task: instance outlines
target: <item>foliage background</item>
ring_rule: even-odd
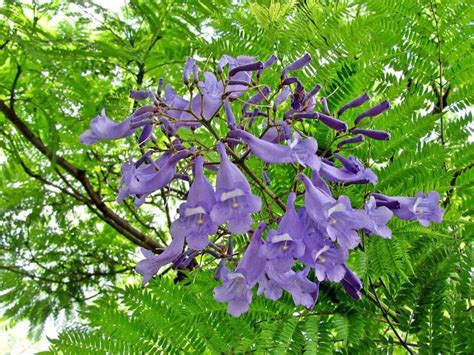
[[[27,319],[33,336],[39,335],[46,320],[67,317],[69,327],[51,345],[51,352],[75,353],[188,351],[203,353],[224,352],[357,353],[377,352],[474,353],[472,309],[472,262],[474,157],[472,107],[472,8],[466,0],[342,0],[256,1],[196,0],[130,1],[117,15],[90,1],[4,1],[0,9],[0,143],[0,299],[4,319],[10,324]],[[195,270],[176,286],[173,272],[142,289],[132,269],[139,258],[136,247],[152,239],[164,244],[169,240],[167,226],[173,199],[179,197],[184,186],[178,186],[175,197],[158,194],[140,210],[114,203],[122,164],[133,148],[133,140],[108,142],[85,149],[77,138],[103,106],[117,121],[134,109],[127,90],[155,87],[160,76],[177,85],[185,59],[190,55],[212,64],[223,54],[266,57],[275,52],[284,64],[308,51],[315,59],[310,67],[299,74],[308,86],[320,83],[332,109],[367,90],[375,99],[387,98],[395,107],[373,126],[393,133],[391,142],[366,144],[355,152],[377,172],[380,183],[372,190],[392,195],[413,195],[419,191],[439,190],[446,211],[444,223],[426,229],[415,223],[392,222],[393,240],[367,239],[365,249],[352,253],[350,264],[365,283],[365,296],[360,302],[353,302],[336,286],[323,286],[318,304],[312,312],[293,307],[288,297],[276,303],[256,297],[248,314],[238,319],[226,315],[224,305],[214,302],[211,290],[216,284],[206,266]],[[275,193],[285,192],[286,175],[270,171]],[[329,137],[317,127],[309,127],[323,147]],[[361,202],[361,190],[355,186],[347,191],[353,200]]]

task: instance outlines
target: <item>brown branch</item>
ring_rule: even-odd
[[[10,91],[10,108],[13,109],[15,101],[15,92],[16,86],[18,82],[20,76],[22,72],[21,66],[18,63],[17,66],[17,70],[13,81],[11,90]]]
[[[409,346],[403,339],[400,335],[388,316],[388,314],[382,306],[380,301],[377,295],[374,285],[370,279],[369,280],[372,290],[375,297],[377,306],[379,307],[382,312],[383,317],[385,318],[388,324],[396,336],[402,346],[411,354],[413,354],[413,352],[410,348]]]
[[[459,176],[461,175],[470,169],[474,167],[474,163],[470,163],[470,164],[458,170],[454,173],[450,182],[450,189],[446,192],[446,196],[443,202],[443,207],[446,207],[445,208],[450,204],[452,196],[454,193],[456,182]]]
[[[150,238],[142,232],[134,227],[108,207],[106,205],[92,186],[85,171],[78,168],[62,157],[56,154],[45,145],[39,136],[35,135],[28,127],[18,116],[15,111],[6,105],[5,101],[0,99],[0,110],[5,116],[30,143],[51,161],[54,161],[70,175],[76,179],[82,185],[94,206],[100,211],[102,219],[108,224],[135,244],[154,251],[162,250],[162,246],[156,241]]]
[[[8,39],[0,45],[0,50],[3,50],[10,41],[10,39]]]

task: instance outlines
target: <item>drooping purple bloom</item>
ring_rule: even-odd
[[[130,195],[147,195],[162,188],[171,182],[176,172],[176,166],[179,161],[187,157],[191,154],[189,150],[183,150],[170,157],[170,153],[166,153],[154,164],[136,169],[133,164],[125,163],[122,169],[122,173],[121,188],[117,200],[119,203],[126,197]]]
[[[306,118],[313,119],[317,119],[330,128],[339,131],[346,131],[348,128],[347,123],[344,122],[333,117],[327,115],[323,113],[315,112],[304,112],[300,113],[295,113],[293,116],[294,119],[302,119]]]
[[[286,207],[286,212],[280,222],[277,230],[270,230],[267,236],[268,240],[264,247],[262,249],[262,254],[274,264],[274,268],[279,272],[285,272],[290,270],[294,263],[294,259],[301,257],[304,252],[304,244],[302,240],[302,231],[301,222],[298,215],[295,210],[294,205],[296,197],[296,193],[289,193],[288,200]]]
[[[390,133],[384,131],[372,130],[358,129],[356,129],[352,131],[352,133],[357,134],[361,134],[370,138],[377,140],[389,140],[390,138]]]
[[[329,114],[330,113],[329,110],[327,101],[326,97],[322,97],[321,99],[321,103],[323,107],[323,110],[325,114]]]
[[[337,154],[335,156],[340,160],[343,165],[343,169],[340,169],[323,161],[321,164],[320,174],[322,176],[330,181],[343,183],[346,185],[372,183],[374,186],[377,182],[377,177],[371,169],[363,167],[365,166],[353,156],[351,156],[347,159]]]
[[[305,97],[303,101],[303,106],[305,106],[308,111],[313,109],[315,104],[315,100],[314,98],[321,89],[321,85],[319,84],[317,84]]]
[[[260,77],[262,74],[264,69],[268,68],[269,67],[275,63],[278,59],[276,55],[272,54],[263,64],[263,69],[257,71],[257,77]]]
[[[440,196],[438,192],[433,191],[427,194],[420,192],[414,197],[387,196],[377,193],[372,194],[376,201],[377,206],[385,206],[391,210],[399,218],[403,220],[417,220],[421,225],[426,227],[430,225],[430,222],[439,223],[442,221],[444,212],[442,208],[438,206]]]
[[[256,62],[247,64],[240,65],[235,67],[230,70],[229,71],[229,77],[232,77],[238,73],[243,72],[251,72],[256,71],[263,70],[263,64],[260,60]]]
[[[329,196],[332,196],[332,193],[327,184],[321,177],[317,171],[313,171],[312,175],[311,180],[314,186],[320,190],[324,193]]]
[[[310,54],[306,53],[304,56],[298,59],[292,63],[285,67],[280,76],[281,80],[283,81],[286,77],[288,73],[294,70],[300,69],[309,64],[310,63],[312,59]]]
[[[223,87],[222,82],[217,80],[214,74],[210,72],[204,72],[205,82],[199,82],[198,84],[200,88],[200,93],[195,95],[192,101],[192,109],[193,113],[201,119],[209,120],[216,114],[222,103]]]
[[[340,108],[337,114],[339,116],[341,116],[346,110],[360,106],[366,102],[370,99],[368,94],[366,93],[364,93],[364,94],[349,102]]]
[[[276,98],[273,105],[273,111],[276,112],[278,108],[279,105],[288,99],[288,97],[291,95],[291,91],[289,87],[285,86],[282,91]]]
[[[196,63],[193,58],[188,58],[183,70],[183,81],[187,86],[189,83],[189,77],[191,73],[193,73],[195,66],[196,68]]]
[[[226,116],[227,126],[228,126],[230,130],[236,129],[236,122],[235,117],[232,110],[229,100],[225,100],[224,103],[224,108]]]
[[[235,81],[237,83],[228,85],[225,92],[229,98],[237,98],[249,89],[248,85],[252,80],[252,71],[240,71],[232,76],[232,81]],[[222,73],[224,67],[227,65],[229,66],[229,71],[237,67],[241,67],[248,64],[254,63],[254,57],[244,56],[239,56],[236,58],[226,55],[224,55],[220,60],[217,67],[218,73]]]
[[[291,107],[296,111],[307,111],[309,105],[313,103],[306,103],[305,100],[307,96],[304,86],[301,83],[299,79],[295,77],[293,77],[286,79],[282,84],[287,85],[293,83],[297,83],[296,87],[292,94],[291,99]]]
[[[366,222],[364,216],[364,212],[352,209],[350,202],[347,196],[340,195],[337,201],[320,190],[314,187],[311,181],[303,174],[298,177],[304,184],[306,188],[305,197],[305,204],[307,213],[327,234],[332,241],[337,241],[341,247],[348,249],[352,249],[358,245],[361,240],[355,230],[365,227]]]
[[[243,140],[257,157],[268,163],[286,163],[297,162],[304,166],[309,166],[314,170],[318,170],[320,165],[320,158],[316,155],[317,147],[316,139],[308,138],[302,141],[299,135],[295,131],[293,140],[287,145],[274,144],[258,138],[243,130],[235,130],[229,133],[232,138],[239,138]]]
[[[387,226],[387,224],[392,217],[393,214],[390,209],[384,206],[377,207],[375,197],[371,196],[365,205],[365,211],[368,217],[368,224],[363,228],[371,233],[378,235],[384,238],[390,238],[392,233],[390,229]]]
[[[217,145],[221,160],[219,169],[217,174],[216,193],[217,201],[211,212],[211,218],[216,224],[221,224],[227,221],[231,232],[239,234],[245,232],[250,228],[252,221],[250,214],[258,212],[261,207],[261,199],[251,193],[250,186],[241,171],[229,159],[226,153],[224,144],[220,141]]]
[[[202,125],[198,122],[193,115],[186,111],[190,109],[190,105],[189,101],[179,96],[168,84],[165,88],[164,97],[160,99],[163,107],[163,112],[168,118],[162,116],[160,118],[162,122],[162,127],[165,132],[170,135],[174,135],[179,127],[183,127],[196,128]],[[177,121],[172,122],[168,119],[173,119]]]
[[[263,291],[269,299],[277,300],[281,295],[283,290],[284,290],[291,294],[295,305],[302,305],[309,309],[311,309],[317,301],[319,288],[319,283],[310,281],[307,277],[309,272],[309,268],[296,272],[292,270],[285,272],[280,272],[276,269],[274,264],[270,263],[267,266],[266,275],[261,278],[258,292],[260,295]]]
[[[266,259],[262,255],[261,249],[264,245],[264,241],[262,239],[262,234],[266,227],[266,222],[261,222],[256,229],[252,235],[251,240],[244,253],[235,271],[244,274],[246,278],[248,284],[251,288],[256,284],[265,270],[266,264]]]
[[[361,121],[363,118],[370,117],[374,117],[379,115],[391,108],[391,106],[388,101],[387,102],[386,100],[381,103],[373,107],[359,115],[355,120],[355,124],[358,125]]]
[[[237,272],[231,272],[224,268],[222,274],[224,282],[223,285],[214,289],[214,298],[219,302],[224,303],[228,302],[227,310],[232,316],[237,317],[244,313],[246,313],[252,300],[252,293],[251,289],[247,283],[245,276],[241,273]]]
[[[154,254],[152,251],[142,248],[142,253],[145,257],[145,259],[139,262],[136,267],[137,272],[143,275],[143,279],[142,284],[144,285],[155,275],[156,275],[161,267],[174,261],[178,258],[182,251],[184,246],[184,236],[178,236],[173,239],[167,248],[160,254]]]
[[[229,302],[227,310],[230,314],[237,317],[246,312],[247,312],[252,299],[252,294],[251,289],[261,277],[265,269],[265,259],[260,257],[260,249],[263,243],[261,235],[266,226],[266,223],[261,223],[253,234],[252,239],[237,267],[234,272],[230,272],[224,266],[220,271],[219,277],[224,281],[222,285],[214,289],[214,298],[219,302]]]
[[[192,115],[183,111],[189,109],[189,101],[183,98],[174,91],[168,83],[165,88],[164,95],[161,99],[161,102],[164,107],[163,112],[168,116],[175,119],[184,119],[189,120],[193,119]]]
[[[102,110],[100,114],[90,121],[90,129],[86,130],[80,137],[81,144],[90,145],[100,140],[113,140],[130,136],[135,132],[136,128],[131,128],[130,122],[134,115],[128,117],[120,123],[110,120],[106,115],[105,110]],[[154,106],[149,104],[150,108],[147,112],[150,114],[153,110]]]
[[[344,145],[358,143],[364,141],[364,136],[362,135],[358,135],[341,141],[337,144],[337,148],[340,148],[344,146]]]
[[[351,297],[356,300],[360,300],[362,296],[361,291],[363,287],[361,280],[360,280],[354,272],[345,265],[344,265],[346,272],[343,279],[340,282],[343,287],[350,297]]]
[[[348,257],[348,252],[346,248],[336,247],[325,230],[308,215],[305,208],[303,207],[297,212],[303,227],[303,241],[305,245],[305,253],[300,259],[304,264],[313,268],[319,281],[323,281],[327,280],[335,282],[339,282],[343,277],[345,273],[344,264]]]
[[[348,128],[347,123],[344,122],[328,115],[319,112],[318,119],[327,126],[335,130],[340,131],[346,131]]]
[[[152,96],[152,95],[151,91],[147,90],[130,90],[129,93],[130,98],[131,98],[136,101],[139,101],[144,100]]]
[[[203,171],[203,160],[201,156],[195,158],[194,176],[194,180],[189,190],[187,202],[181,204],[179,209],[180,213],[180,217],[171,224],[170,232],[173,237],[184,235],[189,246],[193,249],[202,249],[209,244],[208,236],[216,233],[218,225],[213,222],[210,217],[211,210],[216,201],[213,188],[207,180]]]

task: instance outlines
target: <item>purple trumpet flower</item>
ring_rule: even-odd
[[[265,269],[265,259],[260,257],[260,249],[263,243],[261,235],[266,226],[262,221],[253,234],[252,239],[237,267],[234,272],[229,272],[224,266],[220,272],[220,276],[224,281],[223,285],[214,289],[214,298],[219,302],[228,302],[228,312],[233,316],[237,317],[246,312],[247,312],[252,299],[252,294],[251,289],[260,278]]]
[[[188,150],[183,150],[172,156],[168,153],[164,154],[161,160],[157,160],[156,164],[137,169],[132,165],[125,163],[122,169],[123,176],[121,182],[122,186],[117,199],[119,203],[126,197],[130,195],[147,195],[168,185],[174,177],[176,170],[176,166],[179,161],[187,157],[192,153]]]
[[[314,186],[320,190],[324,193],[329,196],[332,196],[331,190],[330,190],[328,185],[326,183],[321,177],[317,171],[313,171],[311,180]]]
[[[305,97],[303,101],[303,104],[306,104],[311,102],[311,110],[314,106],[314,97],[321,89],[321,85],[319,84],[317,84]]]
[[[252,292],[250,287],[249,287],[245,277],[242,273],[236,272],[230,272],[224,267],[221,273],[224,281],[223,285],[214,289],[214,298],[219,302],[223,303],[228,302],[227,310],[233,317],[238,317],[242,314],[247,312],[252,299]]]
[[[316,139],[308,138],[302,141],[299,135],[295,131],[293,140],[287,146],[271,143],[262,139],[260,139],[243,130],[235,130],[229,133],[232,138],[241,138],[248,146],[255,155],[262,160],[268,163],[286,163],[297,162],[304,166],[309,166],[314,170],[318,170],[320,166],[320,158],[316,155],[317,147]]]
[[[340,108],[337,114],[339,116],[341,116],[346,110],[360,106],[369,100],[369,95],[366,93],[364,93],[364,94],[351,101]]]
[[[388,101],[387,102],[386,100],[381,103],[373,107],[359,115],[355,120],[355,124],[358,125],[361,121],[363,118],[370,117],[374,117],[379,115],[391,108],[391,106]]]
[[[226,116],[227,124],[228,128],[231,130],[236,129],[236,122],[234,114],[233,114],[231,106],[229,100],[226,99],[224,102],[224,108]]]
[[[283,273],[279,272],[274,268],[274,264],[269,263],[267,266],[266,275],[261,278],[259,287],[258,294],[265,292],[266,297],[275,300],[280,299],[283,290],[284,290],[291,294],[295,305],[302,305],[309,309],[313,308],[318,298],[319,283],[308,280],[307,276],[310,270],[308,267],[303,270],[296,272],[292,270]]]
[[[104,108],[100,114],[90,121],[90,129],[86,130],[80,137],[81,144],[90,145],[100,140],[113,140],[130,136],[135,132],[136,128],[131,128],[130,124],[133,117],[138,111],[121,122],[120,123],[112,121],[107,117]],[[154,105],[148,105],[146,112],[150,113],[154,111]],[[140,114],[145,113],[145,112],[140,112]]]
[[[260,198],[252,194],[249,183],[238,167],[231,163],[226,153],[224,144],[220,141],[217,145],[221,160],[219,169],[217,174],[216,193],[217,202],[212,209],[211,214],[211,219],[217,224],[221,224],[227,221],[231,232],[238,234],[246,232],[250,228],[252,221],[250,214],[258,212],[261,208],[261,202]]]
[[[327,234],[332,241],[337,241],[342,248],[349,249],[355,248],[360,243],[360,238],[355,230],[362,228],[366,225],[365,212],[353,210],[351,206],[348,196],[340,196],[337,201],[333,198],[315,187],[309,179],[303,173],[298,177],[304,184],[306,188],[305,197],[305,204],[307,213]]]
[[[280,143],[285,141],[291,139],[291,130],[287,123],[284,121],[279,120],[275,122],[275,125],[271,127],[265,132],[261,138],[263,140],[272,143]]]
[[[276,98],[273,105],[273,111],[276,112],[278,108],[278,107],[282,102],[286,101],[291,94],[291,91],[289,87],[285,86],[282,91]]]
[[[358,135],[341,141],[337,144],[337,148],[341,148],[345,145],[349,144],[358,143],[364,141],[364,136],[362,135]]]
[[[177,119],[183,119],[190,120],[194,118],[188,113],[182,111],[189,108],[189,101],[183,98],[177,94],[175,90],[173,90],[169,84],[166,85],[163,98],[160,99],[164,107],[164,113],[172,118]]]
[[[153,125],[151,124],[146,124],[143,128],[143,129],[138,139],[138,142],[140,146],[141,146],[147,142],[153,135]]]
[[[319,281],[323,281],[327,280],[335,282],[339,282],[344,277],[345,273],[344,265],[348,257],[348,253],[347,249],[336,247],[327,234],[308,214],[303,206],[298,212],[303,228],[303,239],[305,246],[305,253],[300,259],[305,265],[314,268],[316,276]]]
[[[370,130],[360,129],[356,129],[352,131],[352,133],[357,134],[361,134],[370,138],[377,140],[389,140],[390,138],[390,133],[384,131]]]
[[[203,160],[201,156],[195,158],[194,175],[194,180],[189,190],[187,202],[183,203],[179,208],[180,216],[177,220],[172,223],[170,229],[171,235],[175,238],[184,236],[190,248],[197,250],[205,248],[209,244],[208,236],[216,233],[218,225],[213,222],[210,217],[211,210],[216,201],[214,191],[212,187],[206,178],[203,171]]]
[[[246,71],[241,71],[232,76],[232,81],[236,82],[235,84],[229,84],[226,89],[226,93],[229,98],[236,98],[243,94],[243,93],[249,89],[249,85],[252,81],[252,72]],[[224,66],[228,65],[230,70],[242,65],[250,64],[254,62],[254,57],[243,56],[239,56],[236,58],[231,57],[225,54],[218,63],[217,68],[218,73],[222,74],[223,68]],[[241,82],[239,85],[237,82]]]
[[[310,54],[306,53],[304,56],[298,59],[289,65],[285,67],[280,76],[281,81],[283,81],[286,77],[288,73],[294,70],[300,69],[307,65],[311,62],[312,59]]]
[[[131,98],[136,101],[139,101],[144,100],[152,96],[152,95],[151,91],[147,90],[130,90],[129,93],[130,98]]]
[[[306,118],[313,119],[318,119],[324,124],[330,128],[331,128],[338,131],[346,131],[348,128],[347,124],[344,122],[335,118],[322,113],[316,112],[300,112],[302,113],[297,113],[293,114],[293,118],[296,119],[302,119]]]
[[[403,220],[417,220],[421,225],[426,227],[430,225],[430,222],[437,223],[441,223],[444,213],[442,208],[438,206],[440,196],[438,192],[433,191],[427,194],[420,192],[414,197],[407,197],[395,196],[391,197],[376,193],[371,194],[375,199],[377,206],[385,206],[391,210],[397,217]]]
[[[326,97],[322,97],[321,100],[321,105],[323,106],[323,110],[325,114],[329,114],[330,113],[329,110],[327,101]]]
[[[279,272],[286,272],[290,270],[294,263],[294,259],[301,257],[304,253],[305,248],[302,239],[302,233],[301,222],[295,210],[294,205],[296,197],[296,193],[290,193],[288,197],[286,208],[286,212],[280,222],[277,230],[270,230],[267,236],[268,241],[262,249],[262,253],[267,259],[271,261],[275,269]]]
[[[344,278],[345,271],[343,266],[348,257],[347,249],[336,247],[329,241],[325,241],[325,242],[313,248],[312,255],[316,277],[320,281],[329,280],[327,281],[338,282]]]
[[[351,297],[356,300],[360,300],[362,296],[361,291],[363,286],[361,281],[354,272],[345,265],[344,266],[346,272],[343,279],[340,282],[343,287],[350,297]]]
[[[319,113],[318,119],[327,126],[335,130],[340,131],[346,131],[348,128],[347,123],[346,123],[335,118],[322,113]]]
[[[266,259],[262,255],[261,249],[264,245],[264,242],[261,237],[263,232],[267,226],[265,222],[261,222],[257,227],[255,231],[252,235],[251,240],[246,250],[235,271],[239,272],[244,274],[248,283],[251,288],[258,282],[265,270],[266,264]]]
[[[205,72],[204,74],[205,82],[199,82],[198,85],[200,88],[200,93],[194,96],[192,103],[192,110],[194,114],[200,118],[207,120],[211,119],[217,112],[221,106],[222,102],[223,88],[222,82],[217,80],[214,74],[210,72]]]
[[[324,161],[321,164],[320,172],[321,176],[332,182],[339,182],[346,185],[357,184],[365,184],[370,183],[374,185],[377,183],[377,177],[371,169],[364,167],[362,163],[353,156],[351,156],[347,159],[338,154],[334,155],[340,160],[343,165],[342,170]]]
[[[262,70],[264,69],[263,63],[261,61],[257,61],[257,62],[237,66],[229,70],[229,77],[232,77],[238,73],[243,72],[250,72]]]
[[[257,71],[257,77],[259,78],[262,74],[264,69],[268,68],[269,67],[275,63],[278,59],[276,55],[272,54],[263,64],[263,69]]]
[[[163,106],[163,113],[172,119],[178,120],[175,122],[170,122],[167,117],[160,117],[162,123],[162,127],[167,134],[174,135],[179,127],[197,128],[202,125],[200,124],[191,113],[186,112],[190,107],[189,101],[179,96],[168,84],[165,89],[164,97],[160,100]],[[187,121],[185,122],[179,122],[181,121]]]
[[[183,70],[183,81],[185,85],[188,85],[189,83],[189,75],[192,73],[194,73],[194,69],[196,66],[197,68],[196,63],[193,58],[188,58]]]
[[[143,277],[142,285],[145,285],[155,275],[156,275],[161,267],[174,261],[178,258],[182,251],[184,246],[184,236],[179,236],[174,238],[167,248],[160,254],[156,255],[151,251],[143,248],[141,249],[142,253],[145,257],[145,259],[139,262],[136,267],[136,271],[142,275]]]
[[[384,238],[390,238],[392,233],[390,229],[387,227],[387,223],[389,222],[393,215],[392,211],[388,208],[384,206],[378,207],[376,205],[376,201],[374,197],[370,196],[369,200],[365,203],[365,211],[367,215],[368,219],[367,225],[363,228],[370,233],[378,235]]]

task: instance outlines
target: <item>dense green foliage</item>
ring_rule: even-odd
[[[72,6],[59,1],[28,4],[10,0],[0,10],[0,98],[2,102],[0,120],[0,304],[11,323],[27,318],[37,332],[49,316],[81,314],[51,346],[53,352],[74,353],[205,352],[348,353],[389,352],[474,353],[472,305],[474,170],[472,103],[472,12],[467,1],[447,0],[237,1],[235,6],[224,0],[131,1],[119,16],[88,2]],[[331,107],[337,107],[366,90],[376,99],[388,99],[395,107],[372,127],[392,132],[391,141],[361,144],[355,152],[377,172],[380,183],[374,187],[352,187],[346,191],[357,206],[366,191],[376,191],[391,195],[413,195],[419,191],[439,190],[446,210],[444,223],[426,229],[413,223],[390,222],[394,237],[388,241],[372,238],[364,240],[364,249],[353,253],[349,263],[366,285],[364,297],[359,303],[348,298],[338,286],[322,286],[319,303],[312,312],[294,307],[289,299],[274,303],[255,296],[250,313],[236,320],[225,313],[225,306],[212,300],[212,288],[217,285],[204,265],[175,286],[172,272],[142,290],[133,276],[133,267],[138,258],[135,246],[145,244],[142,234],[165,245],[168,239],[169,200],[182,197],[186,186],[177,186],[176,191],[156,195],[141,209],[115,203],[121,164],[134,148],[133,140],[102,143],[85,150],[77,138],[103,106],[116,121],[130,113],[135,103],[126,96],[129,89],[156,87],[158,77],[179,84],[181,67],[189,54],[211,63],[224,54],[236,55],[247,54],[264,58],[275,52],[285,63],[308,50],[316,61],[299,74],[309,86],[320,82]],[[274,193],[285,194],[294,177],[280,170],[269,172]],[[323,148],[332,137],[316,124],[307,124],[306,130]],[[238,238],[237,245],[243,245],[247,238]],[[130,223],[120,224],[120,216]]]

